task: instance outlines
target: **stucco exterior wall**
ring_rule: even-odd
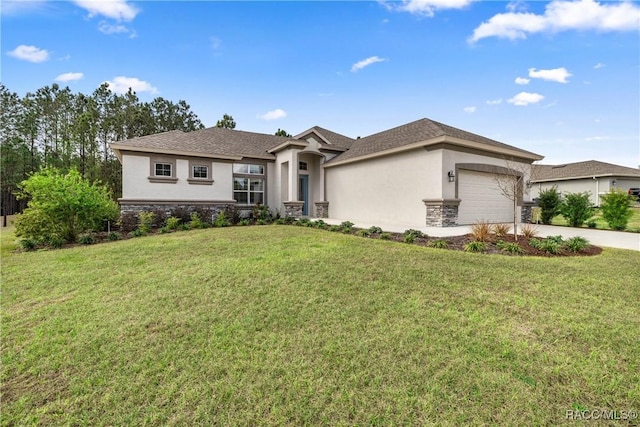
[[[325,168],[326,196],[329,206],[330,217],[347,220],[374,223],[425,224],[425,206],[422,200],[426,198],[441,198],[442,173],[441,160],[441,153],[428,152],[421,148],[415,150],[360,162]]]
[[[590,201],[596,206],[600,206],[600,197],[609,191],[613,188],[618,188],[627,191],[632,187],[640,187],[640,180],[629,179],[613,177],[598,177],[596,178],[591,178],[557,181],[533,184],[532,192],[532,196],[537,198],[540,192],[549,189],[555,185],[560,193],[575,193],[590,192]],[[615,186],[612,185],[615,179]]]
[[[185,158],[175,158],[177,183],[164,183],[150,182],[151,156],[123,154],[122,158],[123,178],[123,199],[150,200],[233,200],[232,164],[228,162],[216,162],[206,158],[206,163],[211,162],[211,174],[214,181],[211,185],[194,184],[188,183],[189,173],[189,160]]]

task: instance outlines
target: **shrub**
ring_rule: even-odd
[[[522,254],[525,252],[523,248],[517,243],[513,242],[508,242],[500,241],[496,243],[496,246],[503,251],[506,252],[514,254]]]
[[[238,222],[239,227],[240,226],[246,226],[250,225],[250,223],[249,219],[243,219]]]
[[[170,229],[166,226],[162,227],[159,230],[161,234],[165,234],[170,232]]]
[[[181,223],[181,219],[177,217],[171,216],[166,219],[166,225],[167,229],[172,230],[176,230],[180,224]]]
[[[464,247],[464,251],[469,252],[485,252],[487,248],[487,246],[486,242],[477,240],[467,243]]]
[[[238,224],[243,218],[241,216],[242,211],[232,204],[231,206],[228,206],[224,209],[225,215],[229,221],[232,225]]]
[[[363,237],[368,237],[372,234],[366,229],[361,229],[356,232],[357,237],[358,236]]]
[[[155,214],[150,211],[138,212],[138,225],[137,229],[141,231],[142,233],[147,234],[151,231],[153,224],[155,220]]]
[[[522,226],[521,231],[523,236],[529,239],[536,237],[538,233],[538,228],[533,225],[529,224],[526,224]]]
[[[603,219],[607,222],[610,228],[614,230],[623,230],[625,229],[632,214],[631,206],[634,202],[634,198],[625,192],[619,189],[612,189],[601,197],[601,210]]]
[[[408,229],[404,231],[403,236],[403,241],[406,243],[414,243],[417,238],[421,238],[426,237],[420,230],[412,229]]]
[[[440,249],[447,249],[448,247],[448,243],[446,240],[438,239],[440,240],[435,240],[431,242],[430,242],[429,246]]]
[[[216,218],[213,223],[214,228],[215,227],[227,227],[231,225],[231,223],[227,216],[226,212],[225,211],[221,211]]]
[[[260,220],[264,223],[269,223],[273,222],[273,216],[268,206],[260,204],[257,204],[253,207],[251,216],[256,222]]]
[[[191,212],[189,226],[192,229],[197,229],[206,228],[206,223],[202,221],[199,214],[196,212]]]
[[[20,246],[26,251],[31,251],[35,249],[37,245],[37,242],[33,239],[29,238],[25,238],[20,240]]]
[[[598,223],[594,220],[590,220],[586,222],[587,227],[590,228],[596,228],[597,224]]]
[[[391,236],[391,234],[387,232],[382,232],[384,233],[381,233],[379,237],[380,237],[381,240],[390,240]]]
[[[496,237],[502,237],[506,236],[509,232],[511,227],[507,224],[494,224],[492,227],[493,233],[494,233]]]
[[[316,220],[314,224],[315,227],[321,229],[325,229],[327,226],[326,222],[321,219],[317,220]]]
[[[121,231],[125,233],[128,233],[136,229],[138,224],[138,220],[136,212],[123,212],[120,217],[118,221],[118,225]]]
[[[486,242],[490,240],[491,230],[491,225],[487,222],[483,221],[479,221],[472,225],[471,229],[471,233],[475,241],[482,242]]]
[[[354,225],[355,224],[349,221],[344,221],[340,224],[340,228],[341,228],[343,232],[347,233],[351,232],[352,228]]]
[[[120,233],[112,231],[112,232],[109,233],[107,237],[109,241],[116,241],[121,239],[121,237]]]
[[[189,210],[186,208],[179,207],[171,210],[171,216],[178,218],[179,218],[182,224],[185,224],[189,222],[191,218],[191,214]]]
[[[381,234],[383,231],[380,227],[376,226],[372,226],[367,230],[371,233],[369,234]]]
[[[140,237],[146,235],[143,231],[138,228],[129,233],[127,234],[131,237]]]
[[[77,170],[73,169],[65,174],[55,168],[48,168],[34,174],[19,185],[18,198],[29,199],[25,212],[19,215],[15,223],[16,229],[16,235],[36,240],[43,240],[54,235],[64,240],[75,241],[78,235],[87,231],[100,229],[105,221],[117,218],[119,211],[119,207],[112,199],[108,188],[96,182],[92,184],[85,180]]]
[[[337,232],[341,231],[341,227],[337,225],[332,225],[329,227],[329,231],[333,232]]]
[[[426,238],[427,236],[419,230],[413,229],[406,229],[403,234],[404,236],[411,235],[415,237],[416,238]]]
[[[560,207],[560,211],[562,215],[567,221],[570,226],[575,227],[579,227],[593,215],[594,211],[591,203],[589,199],[589,192],[583,193],[567,193],[562,202]]]
[[[576,236],[571,238],[566,241],[565,245],[569,251],[574,252],[580,252],[589,247],[590,245],[588,240],[580,236]]]
[[[554,217],[560,213],[560,208],[562,201],[560,193],[557,190],[557,186],[550,187],[552,188],[544,190],[539,193],[540,218],[543,224],[549,225]]]
[[[255,224],[258,225],[266,225],[269,223],[266,221],[261,219],[257,219],[259,220],[256,220]]]
[[[60,248],[64,245],[65,241],[66,240],[57,235],[51,235],[46,239],[44,243],[48,246],[52,248]]]
[[[188,223],[182,223],[179,225],[179,229],[183,231],[191,230],[190,229],[190,224]]]
[[[78,242],[85,245],[90,245],[96,243],[96,241],[95,237],[91,234],[87,233],[88,234],[83,234],[78,237]]]
[[[545,239],[541,240],[533,238],[529,241],[530,246],[534,247],[536,249],[541,250],[547,252],[551,254],[559,254],[562,248],[563,241],[561,236],[550,236]]]

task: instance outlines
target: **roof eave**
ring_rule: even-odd
[[[285,149],[289,147],[296,147],[303,148],[307,147],[308,143],[300,141],[294,141],[290,140],[280,144],[266,151],[269,152],[267,153],[274,154]]]
[[[537,154],[528,152],[521,150],[496,147],[481,143],[466,140],[449,136],[443,135],[434,138],[400,146],[389,149],[344,160],[338,160],[334,162],[330,162],[324,165],[325,168],[341,165],[394,154],[442,143],[448,143],[465,147],[472,148],[513,157],[521,158],[533,161],[542,160],[544,157]]]
[[[115,143],[111,143],[110,146],[116,153],[119,160],[122,161],[122,151],[137,152],[151,153],[175,155],[184,156],[209,158],[227,160],[240,160],[244,157],[249,157],[273,159],[272,157],[228,155],[211,153],[204,153],[160,148],[142,147],[137,147],[128,145],[124,145]]]
[[[533,183],[539,183],[559,181],[575,180],[584,179],[606,178],[617,177],[627,178],[640,179],[640,175],[625,174],[607,173],[602,173],[600,174],[592,174],[580,176],[561,177],[545,178],[539,178],[530,180]]]

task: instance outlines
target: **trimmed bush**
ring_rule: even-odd
[[[561,214],[567,221],[570,226],[575,227],[579,227],[583,225],[583,223],[593,216],[594,210],[590,201],[590,196],[588,192],[582,193],[567,193],[564,198],[561,204],[560,209]]]
[[[227,227],[231,225],[232,225],[230,220],[229,220],[225,211],[221,211],[216,218],[213,223],[214,228],[215,227]]]
[[[180,224],[181,223],[181,219],[177,217],[171,216],[166,219],[166,225],[167,229],[172,230],[176,230]]]
[[[154,212],[148,211],[138,212],[138,225],[137,229],[141,231],[144,234],[148,234],[151,230],[153,226],[155,220],[155,216]]]
[[[607,222],[610,228],[614,230],[624,230],[627,226],[629,219],[633,214],[631,207],[634,202],[634,198],[620,189],[612,189],[601,197],[601,210],[603,219]]]
[[[384,233],[381,233],[379,237],[380,237],[381,240],[390,240],[391,238],[391,234],[387,232],[382,232]]]
[[[344,233],[349,233],[351,232],[354,225],[355,224],[349,221],[343,221],[340,225],[340,227]]]
[[[560,213],[560,208],[562,201],[561,195],[557,190],[556,185],[550,188],[542,191],[539,194],[540,219],[543,224],[549,225],[554,217]]]
[[[371,233],[366,229],[361,229],[356,232],[356,234],[357,236],[362,237],[369,237]]]

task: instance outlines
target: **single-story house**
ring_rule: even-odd
[[[560,193],[589,193],[591,202],[596,206],[600,206],[600,196],[606,193],[613,188],[619,188],[627,192],[629,188],[640,187],[640,169],[633,168],[592,160],[580,162],[556,165],[533,165],[531,183],[531,197],[537,198],[540,192],[555,186]]]
[[[519,176],[522,183],[530,179],[531,164],[542,156],[428,119],[416,121],[366,137],[355,139],[316,126],[290,138],[214,127],[191,132],[173,131],[117,142],[110,145],[122,164],[123,196],[119,201],[123,211],[203,206],[222,209],[231,205],[242,208],[264,203],[284,216],[330,218],[380,224],[410,224],[445,227],[485,220],[492,222],[511,222],[513,217],[513,202],[501,194],[495,177]],[[526,220],[530,215],[529,195],[525,188],[518,200],[518,214]]]

